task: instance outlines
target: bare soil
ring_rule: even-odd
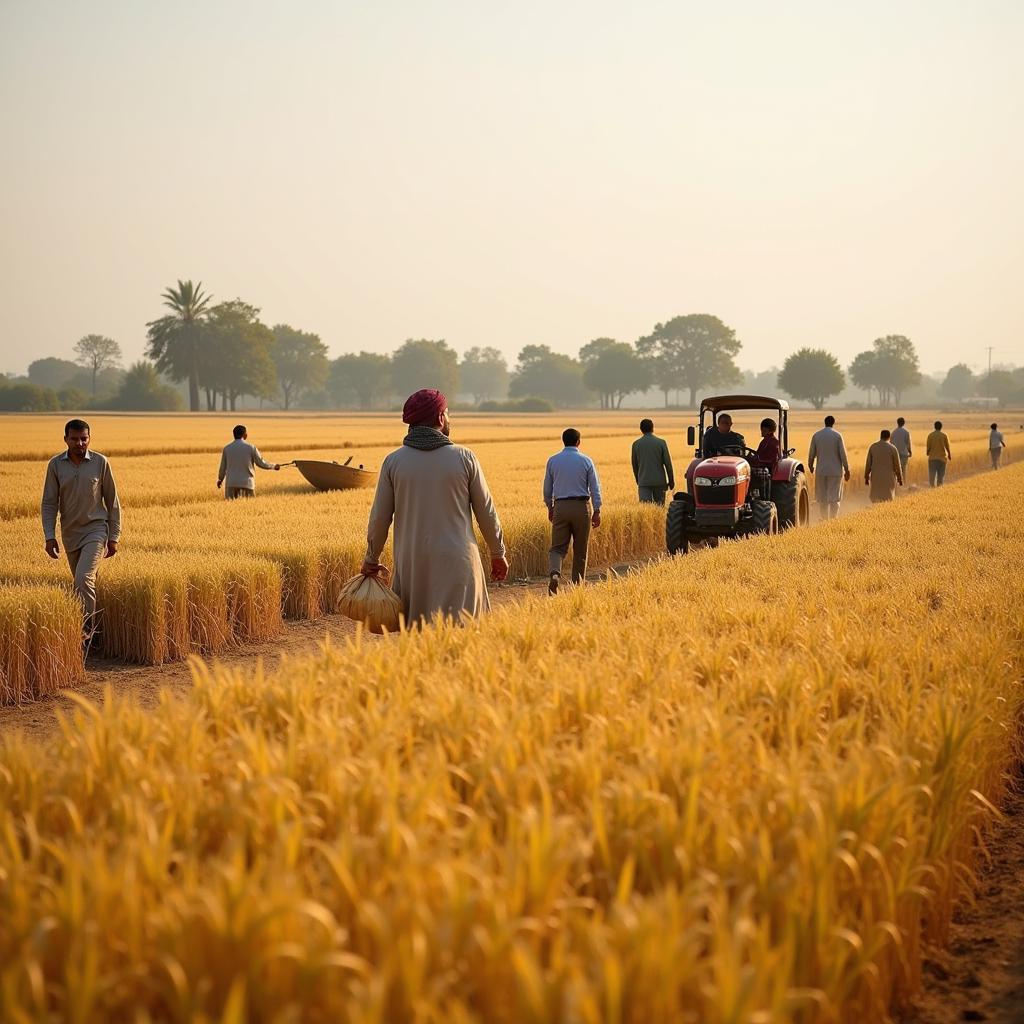
[[[911,1010],[901,1018],[901,1024],[960,1024],[967,1021],[984,1021],[993,1024],[1022,1024],[1024,1020],[1024,785],[1018,777],[1016,788],[1003,808],[1006,819],[994,831],[987,843],[988,862],[982,871],[973,903],[964,900],[955,911],[948,948],[929,950],[924,965],[924,989]]]

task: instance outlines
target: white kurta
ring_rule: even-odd
[[[367,561],[378,561],[394,521],[394,568],[392,586],[403,602],[407,623],[431,618],[439,612],[450,617],[478,616],[490,608],[483,568],[473,526],[474,516],[493,558],[506,555],[500,522],[476,456],[468,449],[450,444],[428,452],[404,446],[388,454],[381,467],[375,496],[369,519]]]

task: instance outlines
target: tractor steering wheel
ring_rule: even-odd
[[[741,457],[753,462],[757,457],[757,452],[745,446],[735,445],[729,446],[723,446],[719,449],[721,454]]]

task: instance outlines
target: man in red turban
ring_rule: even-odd
[[[394,569],[392,587],[402,600],[407,624],[430,620],[439,615],[448,618],[477,617],[490,607],[480,554],[473,526],[475,518],[491,554],[491,580],[505,580],[509,570],[501,526],[485,479],[475,455],[469,449],[454,445],[450,438],[450,419],[445,394],[435,389],[423,389],[410,396],[403,408],[403,422],[410,426],[401,446],[383,460],[368,526],[368,545],[361,572],[375,576],[380,570],[379,560],[393,522]]]
[[[409,397],[403,406],[403,422],[412,426],[436,426],[440,421],[443,413],[447,411],[448,403],[446,396],[440,391],[435,389],[421,389]]]

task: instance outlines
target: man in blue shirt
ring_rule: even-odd
[[[572,583],[585,582],[588,546],[591,527],[600,527],[601,492],[597,472],[592,460],[579,451],[581,436],[578,430],[569,427],[562,434],[563,450],[548,459],[542,493],[552,527],[552,544],[549,554],[549,594],[556,595],[561,575],[561,565],[567,554],[570,540],[573,546]]]

